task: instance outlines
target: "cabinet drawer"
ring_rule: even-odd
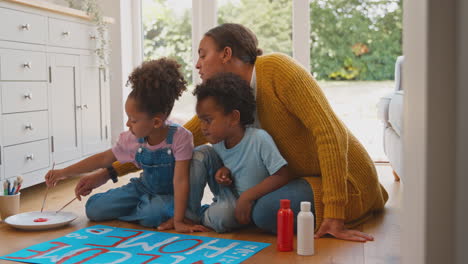
[[[46,81],[47,77],[46,56],[44,52],[39,52],[16,50],[0,49],[0,80],[4,81],[13,80],[17,81],[26,80],[41,80]]]
[[[93,27],[89,25],[83,24],[67,21],[51,18],[49,18],[49,44],[52,45],[64,47],[70,47],[86,49],[96,48],[96,33]]]
[[[10,145],[48,138],[48,111],[40,111],[38,112],[21,113],[13,114],[9,114],[3,115],[3,141],[5,145]]]
[[[21,174],[48,167],[49,165],[49,140],[42,140],[13,146],[5,147],[4,152],[5,158],[4,156],[5,164],[4,162],[5,170],[5,176],[8,177]]]
[[[14,82],[16,83],[6,82],[0,84],[1,95],[2,103],[2,112],[5,113],[25,112],[29,111],[46,110],[48,109],[47,102],[47,87],[46,83]]]
[[[41,44],[45,44],[47,39],[47,22],[46,17],[5,8],[0,8],[0,16],[4,22],[0,28],[0,39],[4,40],[8,40],[21,42]]]

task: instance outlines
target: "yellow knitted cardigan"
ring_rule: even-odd
[[[323,218],[333,218],[344,219],[349,228],[363,222],[375,211],[382,210],[388,198],[388,194],[378,181],[376,170],[371,159],[364,148],[339,119],[330,106],[323,92],[309,72],[288,56],[278,53],[274,53],[258,57],[255,64],[257,83],[257,112],[261,127],[271,135],[283,156],[287,160],[290,171],[299,177],[304,177],[312,186],[314,195],[316,222],[316,228],[320,227]],[[206,143],[200,129],[198,117],[194,117],[188,122],[184,126],[193,133],[195,146]],[[135,167],[131,164],[114,164],[119,175],[134,171]]]

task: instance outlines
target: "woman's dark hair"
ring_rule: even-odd
[[[179,98],[186,89],[186,84],[187,84],[179,70],[181,66],[174,60],[166,58],[161,58],[159,59],[145,62],[140,66],[133,70],[128,79],[127,84],[131,84],[132,90],[128,97],[136,100],[138,110],[152,116],[159,113],[163,113],[169,116],[172,110],[175,100]]]
[[[205,33],[205,36],[208,36],[214,39],[215,42],[218,46],[218,50],[222,50],[226,47],[230,47],[232,50],[232,55],[238,58],[246,63],[253,64],[255,63],[257,56],[262,55],[263,51],[257,47],[258,45],[258,41],[254,33],[249,29],[239,24],[225,23],[211,29]]]
[[[213,98],[219,106],[223,108],[225,114],[231,113],[232,111],[237,110],[240,112],[240,123],[244,126],[254,123],[254,113],[256,105],[252,89],[248,83],[240,77],[232,73],[224,72],[226,73],[218,73],[203,83],[198,85],[193,92],[199,102],[209,97]]]

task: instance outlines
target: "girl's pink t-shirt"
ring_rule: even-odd
[[[146,141],[141,144],[138,142],[138,138],[133,135],[130,131],[126,131],[121,133],[117,142],[112,149],[112,151],[118,161],[123,163],[126,162],[131,162],[138,166],[137,162],[135,160],[135,155],[138,149],[141,145],[150,150],[153,150],[170,147],[174,156],[176,161],[188,160],[192,158],[192,153],[194,146],[192,133],[183,127],[177,127],[177,131],[173,134],[173,140],[172,144],[168,144],[165,140],[158,144],[153,146],[148,144]]]

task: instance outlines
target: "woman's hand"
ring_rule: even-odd
[[[65,169],[59,169],[57,170],[49,170],[45,177],[46,183],[48,187],[52,187],[56,185],[58,181],[62,180],[67,178],[67,176],[64,170]]]
[[[254,201],[247,198],[244,197],[246,196],[241,195],[237,201],[236,203],[235,214],[236,220],[241,224],[245,225],[250,223],[251,221],[251,214],[253,203]]]
[[[92,191],[94,189],[106,183],[110,178],[108,174],[106,169],[100,169],[90,174],[83,177],[82,177],[78,183],[75,188],[75,195],[81,202],[81,196],[85,196],[89,195]]]
[[[231,173],[229,169],[225,167],[219,168],[215,175],[215,179],[218,184],[222,184],[223,185],[228,186],[232,184]]]
[[[361,242],[372,241],[375,239],[372,236],[362,232],[355,230],[347,229],[344,224],[344,220],[342,219],[325,218],[315,236],[316,239],[328,234],[332,235],[336,238],[345,240]]]

